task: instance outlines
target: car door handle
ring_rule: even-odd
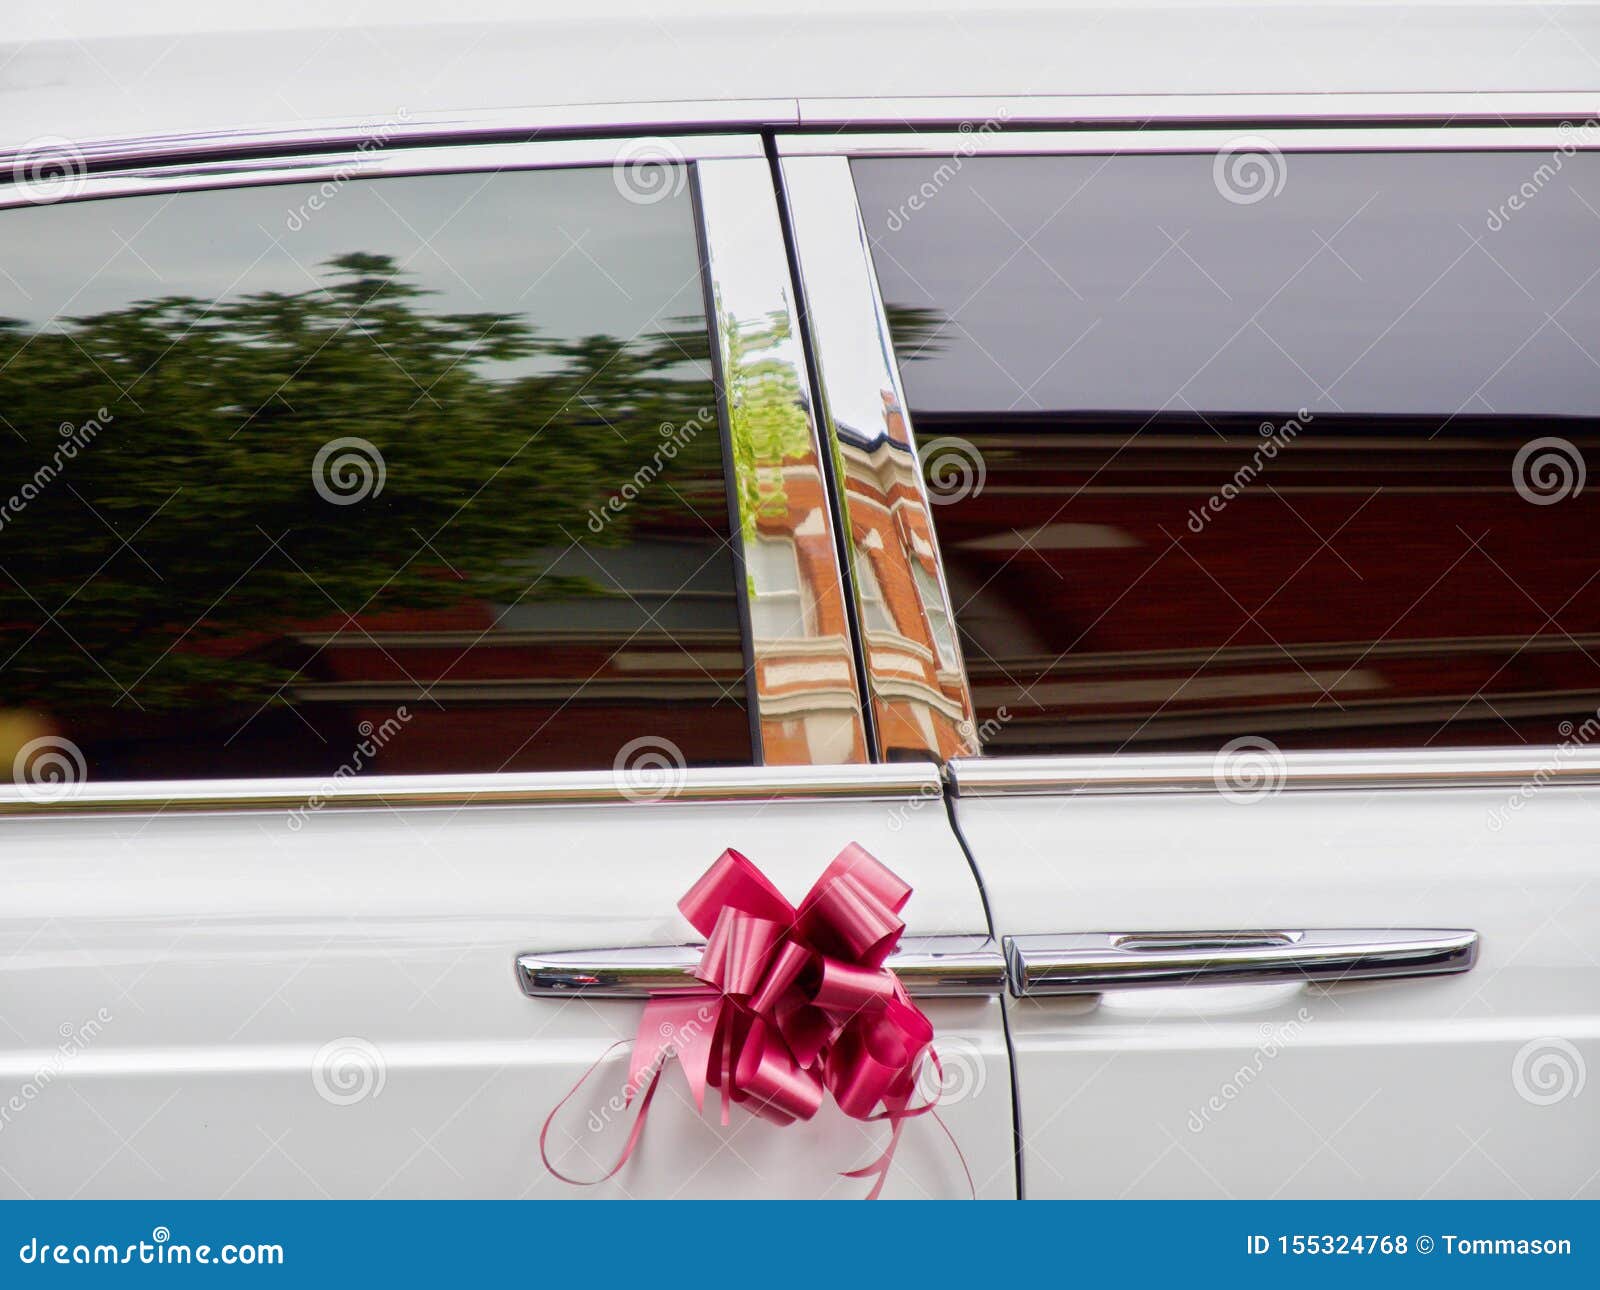
[[[593,950],[524,953],[516,959],[516,975],[523,991],[533,998],[577,996],[612,999],[632,999],[705,990],[709,987],[689,973],[701,960],[703,945],[649,946]],[[961,996],[998,994],[1007,982],[1005,958],[992,938],[982,934],[905,937],[886,965],[894,970],[911,994],[922,996]]]
[[[1343,929],[1335,930],[1109,933],[1016,936],[1004,939],[1011,991],[1018,996],[1089,994],[1113,989],[1290,981],[1347,981],[1449,974],[1468,971],[1476,960],[1479,938],[1475,931],[1436,929]]]

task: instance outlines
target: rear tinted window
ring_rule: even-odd
[[[1578,736],[1600,699],[1600,511],[1584,480],[1600,439],[1600,164],[1584,153],[1287,154],[1247,141],[1225,155],[864,160],[853,164],[929,486],[967,664],[992,752],[1209,747],[1254,735],[1288,746],[1558,743]]]
[[[747,763],[751,758],[734,565],[691,195],[681,187],[648,202],[629,200],[606,169],[450,175],[213,191],[19,208],[0,212],[0,752],[20,781],[61,770],[91,779],[610,768],[620,755],[684,763]]]

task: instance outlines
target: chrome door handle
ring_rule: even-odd
[[[700,961],[703,945],[679,945],[520,954],[516,961],[516,974],[522,990],[531,997],[583,996],[616,999],[634,999],[708,988],[689,973]],[[992,938],[982,935],[905,937],[886,965],[894,970],[912,994],[923,996],[961,996],[998,994],[1007,981],[1005,959]]]
[[[1479,937],[1473,930],[1415,929],[1344,929],[1332,930],[1117,933],[1017,936],[1004,939],[1011,993],[1020,996],[1088,994],[1106,990],[1195,984],[1202,985],[1295,981],[1339,981],[1451,974],[1468,971],[1476,960]]]

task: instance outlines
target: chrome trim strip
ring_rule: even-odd
[[[529,140],[542,135],[563,136],[605,134],[632,136],[706,130],[757,130],[764,127],[792,127],[800,124],[799,106],[795,99],[748,99],[740,100],[691,100],[657,103],[604,103],[410,114],[402,108],[385,117],[258,124],[169,134],[111,136],[73,142],[76,161],[93,168],[120,167],[164,159],[306,151],[359,147],[378,136],[388,145],[407,147],[443,142],[480,142]],[[10,149],[0,152],[0,174],[9,175],[18,159],[36,160],[42,153]]]
[[[0,786],[0,816],[56,817],[93,815],[294,810],[312,804],[318,809],[453,807],[501,805],[609,805],[917,798],[941,792],[938,767],[908,763],[897,765],[696,768],[679,771],[678,782],[665,782],[659,796],[608,771],[522,774],[382,776],[329,780],[301,778],[86,783]]]
[[[717,377],[728,457],[734,476],[734,506],[753,671],[748,688],[755,712],[762,760],[767,764],[866,762],[871,755],[820,434],[810,395],[813,386],[794,305],[795,294],[770,164],[760,159],[697,162],[695,174],[709,280],[707,311],[716,327]]]
[[[591,138],[523,143],[480,143],[457,146],[394,148],[381,147],[299,155],[235,156],[222,159],[164,164],[150,160],[121,169],[93,173],[65,180],[52,200],[71,201],[238,186],[328,181],[341,183],[362,178],[440,173],[608,165],[651,169],[709,159],[763,158],[760,138],[747,135],[711,135],[670,138],[635,134],[625,138]],[[38,205],[37,195],[0,182],[0,208]],[[0,169],[0,177],[11,175],[10,169]]]
[[[135,165],[155,160],[353,148],[379,134],[393,147],[410,147],[445,141],[485,141],[543,136],[804,128],[949,127],[992,120],[1011,126],[1123,125],[1342,121],[1384,123],[1456,122],[1505,124],[1581,120],[1600,114],[1600,96],[1571,92],[1487,92],[1457,93],[1309,93],[1287,94],[891,97],[736,99],[554,105],[393,115],[393,119],[298,121],[151,135],[117,135],[75,142],[75,158],[94,169]],[[0,152],[0,174],[9,175],[17,161],[37,154],[9,149]]]
[[[586,998],[633,999],[706,990],[705,984],[688,974],[701,960],[703,945],[649,946],[580,951],[530,952],[516,959],[516,975],[525,994],[535,998],[564,998],[578,995]],[[978,935],[907,936],[885,965],[893,969],[911,994],[921,997],[986,996],[1001,993],[1007,982],[1006,960],[990,936]]]
[[[986,121],[971,130],[918,132],[914,131],[779,135],[778,148],[783,156],[928,156],[933,157],[1007,155],[1164,153],[1215,153],[1239,142],[1242,129],[1179,129],[1167,120],[1154,120],[1147,129],[1024,130]],[[1249,125],[1249,136],[1256,151],[1268,144],[1280,151],[1535,150],[1583,149],[1600,146],[1600,130],[1583,131],[1555,126],[1503,126],[1494,128],[1440,123],[1431,127],[1324,126],[1314,122],[1300,125]],[[1575,117],[1575,123],[1595,119],[1593,111]]]
[[[1342,929],[1334,930],[1122,933],[1088,933],[1006,937],[1005,948],[1011,992],[1018,997],[1095,994],[1112,989],[1260,983],[1353,981],[1453,974],[1469,971],[1476,961],[1479,937],[1473,930],[1417,929]]]
[[[903,938],[899,948],[888,962],[912,994],[925,997],[966,996],[997,994],[1004,989],[1007,977],[1003,953],[988,935],[945,935],[941,936],[910,936]]]
[[[937,760],[977,751],[973,706],[917,447],[848,161],[840,156],[785,159],[781,174],[796,244],[805,309],[823,396],[822,419],[830,439],[851,567],[855,626],[862,643],[880,755],[929,754]],[[877,622],[868,617],[863,588],[874,589]]]
[[[1251,775],[1261,775],[1263,794],[1279,791],[1510,787],[1526,783],[1600,784],[1600,749],[1538,748],[1309,752],[1252,751]],[[1224,753],[1204,753],[957,759],[947,767],[953,792],[967,798],[1027,795],[1102,795],[1156,793],[1219,793],[1237,789],[1229,777],[1238,773]]]
[[[1012,126],[1089,124],[1138,126],[1160,122],[1181,125],[1339,121],[1401,124],[1435,122],[1504,124],[1580,120],[1600,114],[1600,94],[1489,91],[1464,93],[1339,93],[937,97],[801,99],[798,105],[799,124],[807,128],[849,128],[876,124],[923,128],[994,121]]]

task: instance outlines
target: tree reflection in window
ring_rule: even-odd
[[[64,733],[86,749],[91,777],[328,772],[346,760],[353,732],[404,702],[418,721],[381,769],[459,770],[608,764],[620,741],[657,727],[696,761],[748,761],[729,521],[704,318],[680,309],[699,292],[688,198],[651,209],[652,237],[681,261],[687,292],[630,304],[629,323],[648,304],[681,307],[631,334],[540,327],[527,312],[438,308],[440,275],[424,283],[393,254],[353,249],[322,260],[303,289],[234,292],[226,283],[249,275],[249,263],[208,268],[219,294],[157,294],[153,275],[116,308],[39,323],[0,319],[0,478],[25,496],[0,525],[0,711]],[[575,225],[585,205],[620,201],[605,172],[496,176],[529,184],[530,217],[547,191]],[[54,446],[100,407],[108,414],[93,443],[52,472]],[[16,264],[10,312],[48,292]],[[366,186],[463,183],[480,175],[351,184],[339,202]],[[587,279],[587,316],[603,315],[604,266]],[[540,277],[514,257],[490,270],[527,279],[536,300]],[[153,198],[81,204],[75,219],[134,204]],[[610,605],[596,620],[538,606]],[[60,216],[65,208],[5,212],[6,222]],[[237,193],[180,195],[174,207],[228,197]],[[291,206],[294,188],[266,191]]]

